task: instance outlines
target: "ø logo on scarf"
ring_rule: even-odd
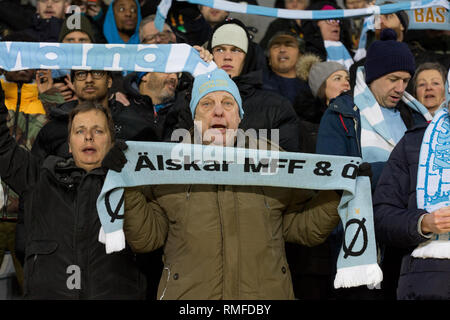
[[[367,247],[368,243],[368,239],[367,230],[364,224],[365,224],[366,220],[364,217],[362,220],[356,219],[350,219],[346,224],[345,228],[345,232],[347,232],[347,228],[351,225],[353,224],[357,224],[358,228],[349,246],[347,247],[345,239],[344,238],[343,244],[344,258],[347,259],[349,255],[350,256],[358,256],[362,255],[365,251]],[[353,249],[359,237],[360,231],[362,231],[363,240],[362,247],[359,251],[353,251]]]

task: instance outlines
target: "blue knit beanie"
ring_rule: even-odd
[[[238,88],[234,82],[224,70],[220,69],[216,69],[209,73],[203,74],[195,77],[191,96],[190,107],[193,119],[195,116],[195,112],[199,101],[203,97],[209,93],[217,91],[224,91],[228,92],[233,96],[237,103],[239,108],[239,114],[242,120],[244,113],[242,106],[242,100]]]
[[[374,80],[379,78],[387,74],[398,71],[404,71],[410,73],[412,77],[415,72],[415,64],[414,57],[406,43],[396,41],[397,36],[394,30],[390,29],[383,29],[379,40],[372,43],[368,50],[365,63],[366,83],[369,84]]]

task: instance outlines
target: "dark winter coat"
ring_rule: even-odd
[[[21,147],[9,136],[6,124],[6,109],[2,108],[0,112],[0,177],[25,200],[24,208],[25,212],[26,246],[24,274],[25,279],[24,290],[25,297],[29,299],[143,299],[145,295],[145,279],[141,274],[135,262],[135,255],[128,249],[112,254],[106,254],[105,246],[98,241],[100,223],[96,208],[96,201],[102,187],[106,171],[102,168],[95,169],[88,173],[75,166],[72,159],[67,160],[57,157],[49,157],[42,161]]]
[[[318,132],[321,118],[327,108],[326,104],[321,101],[320,99],[313,96],[308,85],[307,86],[307,90],[302,90],[298,95],[293,105],[294,109],[299,117],[300,127],[300,147],[301,152],[310,153],[316,153],[316,145]]]
[[[140,94],[136,81],[137,77],[137,73],[130,73],[125,79],[123,84],[126,95],[130,102],[130,106],[123,108],[118,116],[114,120],[116,130],[122,131],[122,135],[128,140],[141,141],[169,141],[173,130],[177,124],[178,112],[176,108],[176,99],[169,101],[165,107],[156,112],[152,101],[149,96]]]
[[[374,218],[376,238],[380,243],[399,248],[404,250],[397,292],[397,299],[450,299],[450,293],[448,289],[450,280],[450,259],[431,259],[413,258],[410,254],[414,248],[428,239],[418,232],[418,218],[427,212],[417,208],[416,190],[419,156],[426,125],[422,125],[409,130],[396,146],[392,152],[385,166],[374,194]]]
[[[42,19],[38,14],[34,14],[32,21],[32,26],[24,30],[24,32],[34,38],[38,42],[59,42],[59,34],[64,20],[58,18],[52,17],[49,19]]]

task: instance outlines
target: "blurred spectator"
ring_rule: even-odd
[[[13,0],[2,0],[1,3],[2,13],[0,16],[0,40],[7,35],[11,33],[19,31],[27,28],[31,26],[34,15],[36,11],[36,7],[27,2],[25,5],[22,1]]]
[[[38,0],[36,3],[36,13],[33,17],[32,26],[23,31],[34,38],[39,42],[57,42],[59,37],[59,33],[61,29],[67,8],[70,4],[70,0]]]
[[[364,20],[364,17],[352,17],[349,21],[349,31],[351,36],[352,46],[349,50],[355,51],[358,49],[358,45],[361,34],[362,29]],[[346,9],[360,9],[369,7],[375,0],[344,0],[344,5]]]
[[[229,12],[222,10],[217,9],[206,6],[200,5],[199,8],[200,12],[207,23],[210,25],[211,29],[212,29],[218,24],[222,22],[228,17],[229,13]]]
[[[103,26],[103,34],[107,41],[107,43],[114,43],[139,44],[139,25],[141,20],[140,6],[138,0],[113,0],[110,4],[107,11]]]
[[[440,64],[435,62],[427,62],[419,65],[412,80],[413,88],[413,94],[429,111],[433,115],[440,109],[445,107],[445,102],[446,96],[445,89],[446,75],[448,71]]]
[[[347,20],[327,19],[329,20],[305,20],[302,26],[304,32],[305,48],[305,52],[312,53],[320,57],[322,61],[334,61],[342,64],[348,68],[353,64],[350,48],[351,48],[351,42]],[[306,10],[337,10],[339,7],[332,2],[324,1],[312,3]]]
[[[163,29],[164,30],[160,32],[155,26],[154,21],[157,14],[153,14],[143,18],[139,26],[139,35],[140,43],[145,44],[167,44],[176,43],[176,37],[167,23],[164,23]]]
[[[302,40],[304,37],[304,33],[301,20],[297,19],[295,20],[291,19],[277,18],[269,24],[264,36],[260,42],[260,46],[265,50],[269,41],[277,32],[282,31],[290,31],[298,35]],[[280,0],[275,3],[275,7],[288,9],[295,10],[305,10],[309,6],[310,2],[309,0]]]
[[[280,31],[274,35],[270,41],[266,50],[266,55],[268,59],[268,68],[267,72],[264,72],[264,88],[274,91],[283,96],[288,98],[292,104],[293,104],[299,92],[309,89],[305,81],[300,80],[296,74],[296,65],[298,60],[304,51],[304,41],[299,38],[296,34],[289,31]]]

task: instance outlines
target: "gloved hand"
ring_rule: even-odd
[[[367,176],[370,178],[372,178],[373,174],[372,172],[370,163],[366,162],[364,162],[360,164],[358,168],[358,172],[357,175],[360,176]]]
[[[127,160],[123,151],[127,149],[128,147],[124,140],[117,139],[114,144],[109,151],[105,156],[102,162],[102,167],[106,168],[110,170],[113,170],[117,172],[121,172],[122,168],[123,168],[127,161]]]

